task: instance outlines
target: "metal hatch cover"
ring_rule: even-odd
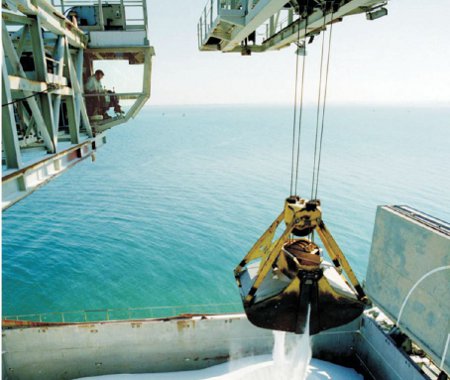
[[[450,332],[450,227],[448,223],[406,206],[380,206],[377,211],[367,274],[365,290],[374,303],[388,315],[400,328],[407,335],[427,352],[437,365],[447,372],[450,372],[450,354],[449,350]]]

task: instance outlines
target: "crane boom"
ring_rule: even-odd
[[[347,16],[360,13],[366,13],[369,20],[376,19],[388,13],[384,6],[388,3],[383,0],[342,0],[338,1],[302,0],[287,1],[279,0],[208,0],[198,23],[198,42],[200,51],[240,52],[244,55],[248,55],[252,52],[262,52],[284,48],[301,39],[319,34],[325,26],[331,23],[340,21]]]

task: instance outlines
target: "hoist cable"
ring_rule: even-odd
[[[297,154],[296,164],[295,187],[295,194],[297,194],[298,181],[300,160],[301,137],[302,127],[303,106],[304,92],[305,73],[306,55],[306,42],[308,19],[308,12],[305,20],[304,37],[304,41],[303,46],[304,52],[302,66],[301,85],[300,106],[298,126]],[[309,0],[307,6],[307,8],[309,4]],[[299,28],[300,31],[300,25]]]
[[[14,100],[8,103],[2,104],[2,107],[5,107],[13,104],[18,103],[30,98],[43,94],[47,93],[51,90],[48,88],[46,88],[46,89],[28,96],[17,99]]]
[[[322,114],[322,121],[320,137],[319,148],[317,168],[316,182],[315,187],[315,193],[314,198],[317,199],[318,188],[320,171],[321,157],[323,137],[324,125],[326,105],[328,80],[331,48],[332,34],[333,27],[333,23],[331,23],[330,28],[328,46],[327,58],[325,78],[325,83],[323,103]],[[331,20],[333,20],[334,4],[333,5],[333,10],[331,14]]]
[[[317,108],[316,119],[316,127],[315,140],[314,151],[313,170],[313,174],[311,186],[311,199],[313,199],[314,192],[314,188],[316,172],[317,159],[319,136],[319,126],[320,110],[321,92],[322,86],[323,66],[324,48],[325,44],[326,20],[326,9],[324,5],[323,12],[323,19],[324,17],[323,25],[323,29],[321,54],[320,67],[319,85],[318,94]]]
[[[296,131],[297,109],[298,85],[298,77],[299,57],[297,53],[296,57],[295,74],[295,80],[294,103],[294,113],[293,118],[292,137],[291,160],[291,168],[290,191],[290,195],[294,195],[293,191],[294,183],[294,167],[295,147]],[[297,45],[300,37],[300,27],[297,36]]]

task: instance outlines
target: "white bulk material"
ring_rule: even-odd
[[[83,378],[83,380],[91,379],[104,380],[270,380],[286,380],[281,373],[277,373],[274,363],[271,355],[262,355],[235,360],[201,370],[145,374],[131,374],[109,375]],[[363,380],[362,376],[352,369],[340,366],[324,361],[316,359],[312,359],[308,367],[306,380]]]

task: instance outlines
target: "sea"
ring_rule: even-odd
[[[233,269],[282,210],[285,198],[290,195],[293,108],[288,106],[211,105],[207,106],[150,106],[145,107],[134,120],[107,132],[107,143],[96,152],[95,163],[88,158],[3,213],[2,250],[2,298],[3,316],[53,313],[56,320],[60,312],[121,310],[158,310],[162,313],[184,311],[218,312],[240,307],[240,297],[233,275]],[[376,210],[379,205],[408,205],[442,219],[450,221],[450,109],[433,107],[355,106],[327,106],[325,117],[318,192],[325,222],[362,282],[366,274]],[[316,108],[307,106],[303,113],[297,193],[308,199],[311,191],[316,121]]]

